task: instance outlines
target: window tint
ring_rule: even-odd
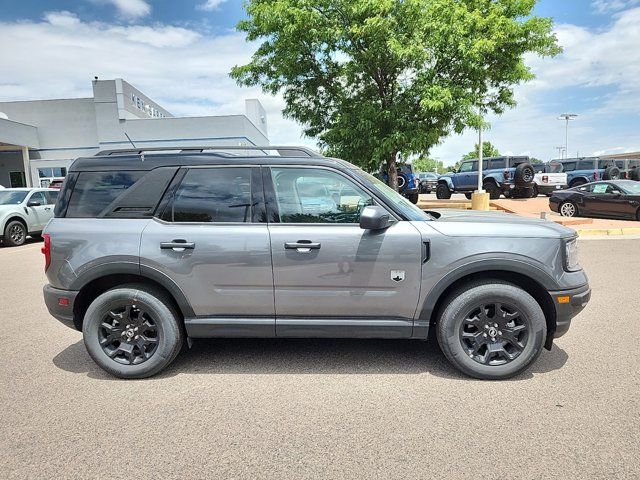
[[[576,169],[576,163],[575,161],[571,161],[569,162],[562,162],[563,170],[564,172],[568,172],[573,171]]]
[[[580,160],[578,169],[582,170],[587,169],[595,169],[595,161],[593,160]]]
[[[31,196],[28,201],[28,202],[32,202],[32,201],[40,203],[40,205],[44,205],[48,204],[42,192],[36,192],[31,195]]]
[[[188,222],[209,223],[232,222],[251,222],[251,167],[224,167],[220,168],[189,169],[173,198],[160,217],[164,220],[171,222]]]
[[[341,175],[324,169],[301,168],[273,168],[271,169],[281,223],[358,223],[362,209],[366,206],[374,204],[372,197]]]
[[[619,190],[611,184],[605,183],[597,183],[589,185],[589,191],[594,194],[611,194],[619,192]]]
[[[489,167],[487,168],[492,169],[505,169],[506,167],[506,163],[504,158],[497,158],[495,159],[490,159]]]
[[[47,201],[47,204],[51,205],[56,203],[59,191],[47,191],[43,192]]]
[[[509,159],[509,164],[510,168],[514,168],[523,163],[530,163],[529,158],[527,157],[512,157],[510,158]]]
[[[66,217],[95,217],[132,185],[143,176],[145,172],[137,171],[133,171],[125,172],[84,172],[80,173],[69,202]]]

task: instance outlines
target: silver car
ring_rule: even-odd
[[[0,190],[0,238],[6,246],[19,246],[25,242],[27,235],[39,236],[46,225],[53,216],[54,206],[59,190],[38,188],[9,188]]]
[[[297,147],[227,147],[191,149],[103,152],[95,157],[78,159],[71,167],[52,220],[44,231],[47,284],[43,293],[50,313],[68,326],[82,331],[87,351],[99,366],[119,378],[150,377],[168,366],[189,339],[220,337],[327,337],[427,339],[432,328],[446,357],[461,371],[476,378],[503,379],[521,372],[568,329],[572,318],[583,309],[591,296],[587,277],[578,263],[576,232],[555,223],[494,212],[422,211],[383,183],[349,163]],[[264,155],[270,149],[280,155]]]

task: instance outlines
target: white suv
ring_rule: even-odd
[[[0,190],[0,239],[8,246],[19,246],[25,242],[27,235],[36,236],[40,234],[48,222],[53,216],[54,207],[59,191],[55,189],[31,188],[12,188]]]

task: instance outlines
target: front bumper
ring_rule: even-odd
[[[553,338],[558,338],[564,335],[568,330],[570,326],[572,318],[582,311],[590,299],[591,294],[591,290],[588,284],[574,289],[549,292],[554,304],[556,312],[556,327],[554,332],[549,332],[550,334],[547,339],[547,344],[551,342]]]
[[[78,291],[73,291],[58,289],[48,284],[43,287],[43,292],[45,303],[51,315],[65,325],[74,329],[78,329],[74,322],[73,308]]]

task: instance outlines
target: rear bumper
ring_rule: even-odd
[[[65,325],[76,330],[77,328],[74,321],[73,309],[76,297],[79,292],[59,289],[55,288],[48,284],[43,287],[43,292],[45,303],[51,315]]]
[[[572,318],[581,312],[589,301],[591,294],[591,290],[588,284],[581,287],[569,290],[553,291],[549,292],[553,300],[556,311],[556,328],[552,338],[558,338],[564,335],[569,329]]]
[[[537,186],[538,192],[544,194],[550,194],[554,192],[559,190],[566,189],[568,185],[556,185],[544,184],[540,184],[538,185]]]
[[[416,187],[414,188],[407,188],[403,189],[401,193],[406,196],[407,195],[415,194],[419,193],[419,189]]]

